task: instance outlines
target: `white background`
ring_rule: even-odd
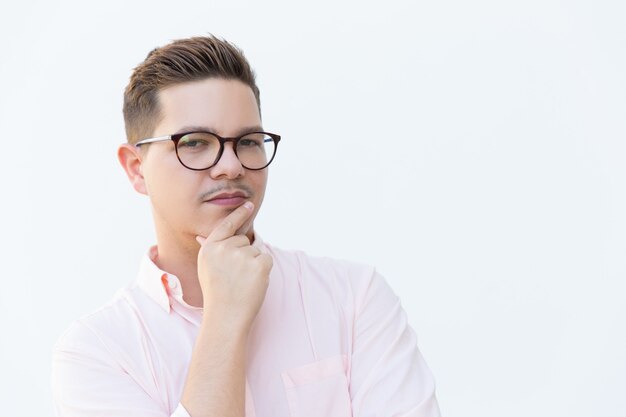
[[[265,128],[283,135],[256,230],[273,245],[375,264],[401,298],[419,338],[420,347],[437,380],[439,402],[444,416],[626,416],[626,37],[626,2],[598,0],[462,1],[248,2],[220,0],[190,3],[169,1],[55,1],[3,2],[0,8],[0,166],[1,172],[0,405],[5,416],[52,416],[49,376],[51,346],[71,321],[101,306],[119,288],[133,280],[141,257],[154,238],[147,199],[133,192],[115,158],[116,146],[125,140],[121,113],[122,93],[133,67],[153,48],[178,38],[211,32],[233,41],[244,50],[258,74]]]

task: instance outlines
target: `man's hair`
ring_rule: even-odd
[[[210,78],[218,78],[241,81],[252,89],[260,112],[260,93],[255,80],[255,75],[243,53],[237,46],[211,35],[204,37],[195,37],[177,40],[151,51],[143,62],[134,69],[124,93],[123,113],[128,144],[133,144],[144,138],[151,137],[161,115],[158,96],[159,91],[167,87],[182,83]]]

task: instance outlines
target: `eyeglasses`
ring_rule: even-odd
[[[243,167],[250,170],[260,170],[265,168],[273,161],[281,136],[276,134],[265,132],[250,132],[237,137],[222,137],[214,133],[200,131],[183,133],[144,139],[134,145],[139,147],[146,144],[170,140],[174,142],[177,157],[181,164],[189,169],[199,171],[208,169],[216,165],[223,153],[225,142],[233,142],[233,150]]]

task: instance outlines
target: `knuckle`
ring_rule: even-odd
[[[216,242],[213,246],[213,249],[215,252],[222,253],[225,251],[226,247],[226,243],[223,241],[218,241],[220,242]]]
[[[199,253],[203,254],[204,255],[209,254],[212,249],[214,245],[213,243],[209,242],[205,242],[200,248]]]
[[[269,268],[269,267],[273,266],[273,259],[270,255],[266,254],[262,254],[258,256],[259,261],[261,264],[261,265]]]

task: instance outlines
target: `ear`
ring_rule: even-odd
[[[127,175],[134,189],[141,194],[148,195],[145,180],[142,171],[142,158],[141,151],[135,146],[128,144],[123,144],[118,147],[117,156],[119,161]]]

